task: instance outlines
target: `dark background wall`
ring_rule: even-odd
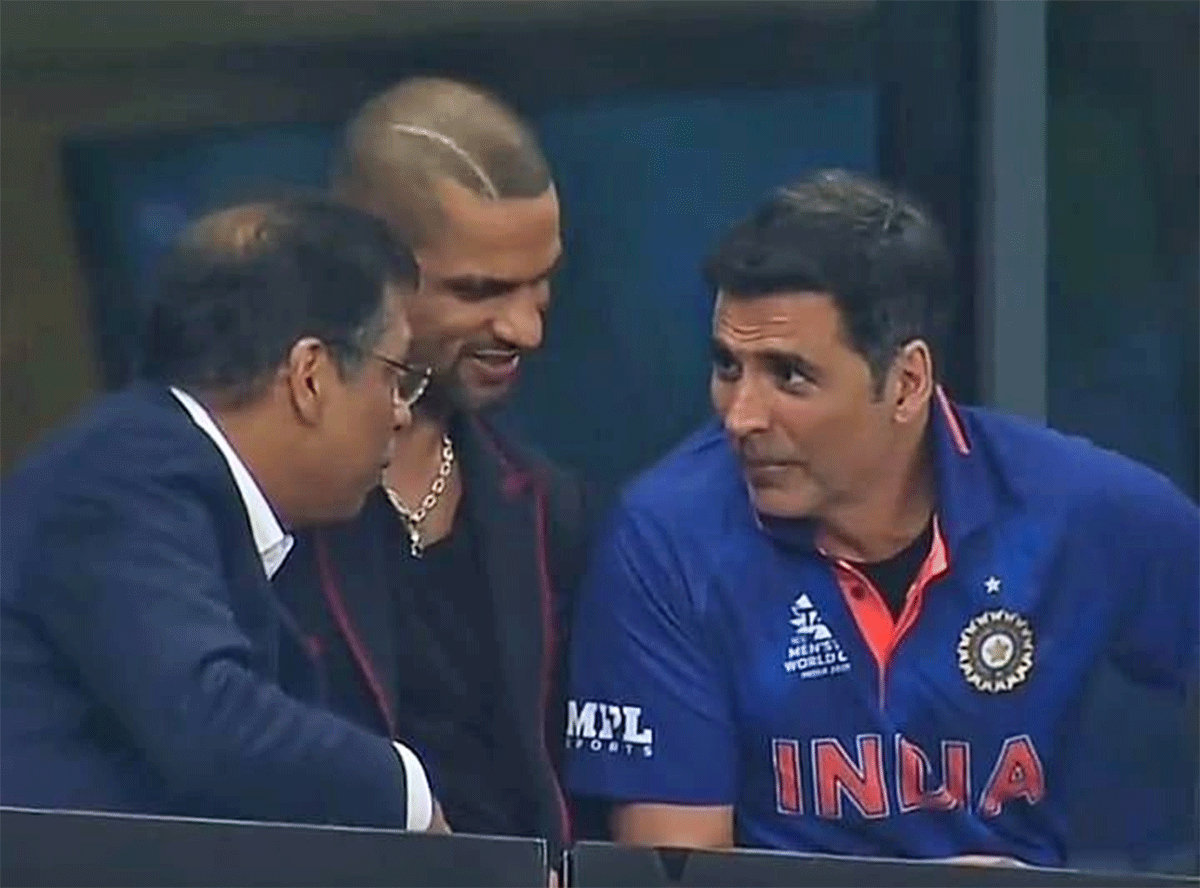
[[[53,421],[100,386],[122,383],[135,359],[137,307],[155,257],[188,219],[214,205],[271,192],[284,183],[320,185],[331,137],[348,111],[374,90],[414,72],[447,73],[483,82],[510,98],[538,127],[556,169],[563,198],[568,250],[546,346],[513,405],[519,418],[549,451],[609,490],[658,455],[706,414],[707,330],[711,296],[699,280],[699,261],[720,231],[772,189],[816,165],[842,165],[885,174],[918,192],[945,221],[959,258],[962,282],[959,343],[946,367],[952,390],[969,399],[973,392],[971,38],[971,4],[771,3],[539,3],[445,4],[446,17],[427,4],[350,4],[351,16],[322,33],[322,4],[174,5],[195,14],[194,28],[184,33],[175,18],[137,21],[122,3],[87,6],[99,37],[72,25],[57,39],[34,27],[31,12],[17,22],[17,52],[5,52],[6,121],[31,141],[6,169],[40,167],[37,179],[13,176],[4,197],[29,224],[5,228],[5,257],[18,273],[5,287],[6,330],[55,329],[66,347],[46,355],[41,338],[14,334],[3,343],[7,390],[3,455],[6,465]],[[378,19],[403,10],[409,21]]]

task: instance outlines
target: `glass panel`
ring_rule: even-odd
[[[1197,5],[1179,3],[1048,3],[1049,32],[1048,169],[1049,188],[1048,391],[1050,423],[1061,430],[1081,434],[1164,472],[1196,497],[1198,460],[1197,320]]]
[[[1195,498],[1200,443],[1197,425],[1197,186],[1197,5],[1185,3],[1119,2],[1048,3],[1048,172],[1049,240],[1047,329],[1049,421],[1056,428],[1087,437],[1166,473]],[[1062,778],[1072,805],[1073,865],[1126,870],[1195,872],[1197,742],[1195,710],[1183,714],[1176,698],[1137,686],[1111,668],[1098,671],[1085,698],[1073,773]]]

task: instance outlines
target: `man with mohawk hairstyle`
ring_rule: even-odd
[[[334,710],[404,741],[420,754],[450,825],[456,832],[540,836],[558,850],[570,840],[570,820],[558,776],[564,723],[563,660],[569,604],[587,547],[584,502],[578,483],[514,437],[488,408],[498,405],[517,380],[524,356],[541,345],[553,271],[561,256],[558,199],[547,163],[530,129],[497,98],[475,87],[439,78],[414,78],[368,101],[348,124],[335,162],[332,185],[335,195],[382,218],[396,237],[412,247],[420,269],[420,286],[406,307],[414,335],[413,358],[433,368],[429,390],[414,408],[413,423],[395,435],[395,458],[357,520],[305,534],[277,584],[310,634],[327,679],[329,704]]]

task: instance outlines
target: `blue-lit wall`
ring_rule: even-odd
[[[584,472],[600,490],[609,492],[631,473],[659,455],[705,415],[711,295],[700,281],[700,262],[719,234],[774,188],[814,166],[838,164],[872,172],[876,166],[876,97],[873,90],[817,88],[633,94],[561,105],[534,118],[560,185],[567,261],[558,279],[545,349],[530,366],[512,406],[516,418],[552,455]],[[337,124],[280,126],[78,142],[67,152],[81,233],[95,285],[99,341],[110,384],[127,380],[136,356],[136,316],[158,258],[190,219],[217,205],[279,193],[284,185],[321,187]]]

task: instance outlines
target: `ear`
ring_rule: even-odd
[[[294,412],[301,422],[310,426],[318,425],[326,409],[336,376],[336,367],[327,346],[316,337],[306,337],[297,341],[289,351],[284,372],[286,385]]]
[[[900,349],[893,363],[891,392],[893,405],[893,417],[897,423],[908,423],[922,416],[933,395],[934,389],[933,360],[928,344],[921,338],[909,342]]]

